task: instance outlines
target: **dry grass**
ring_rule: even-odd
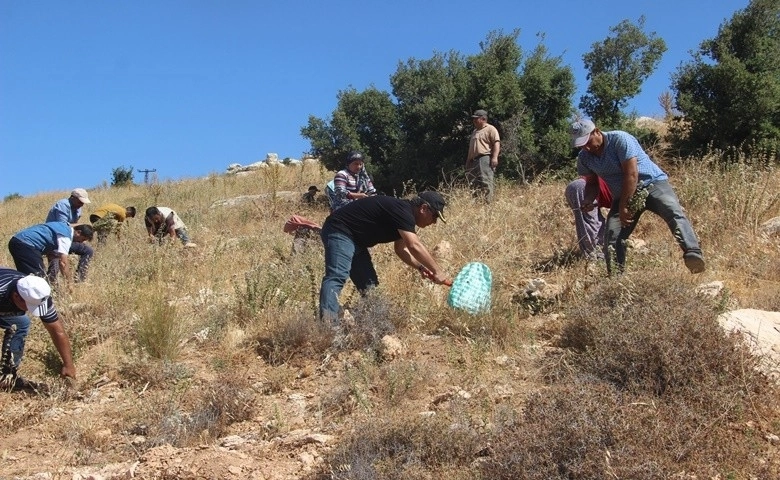
[[[328,212],[324,206],[304,206],[298,199],[310,184],[323,185],[331,174],[316,165],[269,170],[242,177],[218,175],[172,183],[89,189],[94,206],[109,202],[145,208],[156,203],[174,208],[184,220],[198,249],[149,245],[141,218],[129,219],[121,239],[98,246],[88,284],[77,284],[72,292],[57,292],[56,301],[74,345],[80,382],[69,390],[57,383],[58,359],[43,328],[33,325],[21,374],[52,383],[52,395],[1,413],[10,435],[28,435],[25,429],[50,423],[46,412],[58,404],[86,400],[105,378],[130,398],[121,410],[98,409],[95,419],[77,416],[55,428],[55,437],[78,445],[71,464],[97,463],[117,443],[124,454],[137,455],[156,445],[188,446],[212,442],[247,423],[269,440],[298,428],[329,432],[337,443],[310,478],[694,478],[777,478],[780,467],[763,435],[780,432],[777,389],[754,370],[755,361],[734,338],[722,334],[713,319],[726,304],[780,311],[780,248],[777,239],[758,236],[757,226],[780,213],[780,172],[759,161],[743,161],[722,169],[707,160],[671,166],[671,179],[700,237],[709,269],[702,275],[690,276],[665,224],[648,212],[634,233],[648,243],[645,253],[629,251],[627,275],[613,280],[590,270],[573,254],[574,224],[563,197],[564,182],[525,186],[501,185],[494,205],[479,205],[462,189],[448,189],[448,223],[421,230],[420,237],[452,275],[470,260],[487,263],[494,273],[494,301],[490,313],[474,317],[446,307],[447,288],[431,285],[396,259],[389,244],[371,249],[381,284],[363,299],[348,285],[341,300],[353,317],[339,343],[315,320],[317,296],[323,265],[319,246],[294,256],[282,225],[291,214],[302,214],[321,224]],[[2,240],[44,216],[49,207],[68,192],[55,192],[5,202],[0,212]],[[524,304],[518,292],[535,276],[557,287],[560,294],[538,306]],[[696,285],[713,280],[724,281],[729,296],[709,301],[694,295]],[[405,351],[391,360],[378,355],[379,341],[387,333],[400,339]],[[292,392],[304,392],[309,403],[301,412],[285,406]],[[234,206],[217,205],[220,200],[260,194]],[[114,433],[111,441],[89,425],[103,426]],[[0,264],[13,265],[8,251],[2,250]],[[128,446],[138,434],[147,440]]]

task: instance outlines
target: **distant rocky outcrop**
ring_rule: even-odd
[[[267,153],[266,158],[263,160],[246,165],[242,165],[238,163],[229,164],[226,170],[226,173],[231,174],[244,174],[255,171],[260,170],[276,165],[282,166],[308,164],[315,163],[319,161],[317,158],[306,156],[302,159],[286,158],[280,161],[277,153]]]

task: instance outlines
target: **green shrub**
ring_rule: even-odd
[[[484,478],[555,479],[586,479],[609,478],[653,479],[669,478],[680,473],[701,478],[775,478],[766,445],[754,440],[755,432],[751,426],[778,417],[774,407],[779,390],[756,369],[758,359],[749,354],[740,337],[726,334],[716,322],[715,302],[697,296],[689,285],[654,273],[633,278],[607,279],[568,306],[558,345],[560,353],[545,357],[542,368],[550,387],[530,396],[523,413],[523,420],[500,426],[492,444],[496,446],[495,454],[483,465]]]
[[[7,202],[23,198],[21,194],[17,193],[12,193],[10,194],[5,196],[3,201],[6,202]]]
[[[133,166],[127,167],[120,166],[112,169],[112,175],[111,186],[116,187],[131,185],[133,185]]]

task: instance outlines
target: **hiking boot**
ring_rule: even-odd
[[[697,252],[693,251],[688,251],[683,255],[684,262],[686,266],[692,274],[696,274],[701,273],[705,271],[705,263],[703,258],[701,254]]]

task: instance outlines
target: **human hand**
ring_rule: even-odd
[[[584,213],[590,212],[596,205],[593,203],[587,203],[580,206],[580,210]]]
[[[76,372],[75,367],[74,365],[69,366],[63,365],[60,376],[63,378],[68,378],[72,380],[75,380],[76,376]]]
[[[446,284],[451,285],[451,281],[448,280],[448,278],[440,274],[436,274],[424,266],[421,263],[418,267],[422,277],[433,282],[437,284]]]
[[[451,286],[452,285],[452,281],[446,276],[442,274],[434,274],[432,273],[429,279],[435,284]]]
[[[620,208],[619,216],[621,224],[624,227],[631,225],[633,222],[633,216],[627,207]]]

